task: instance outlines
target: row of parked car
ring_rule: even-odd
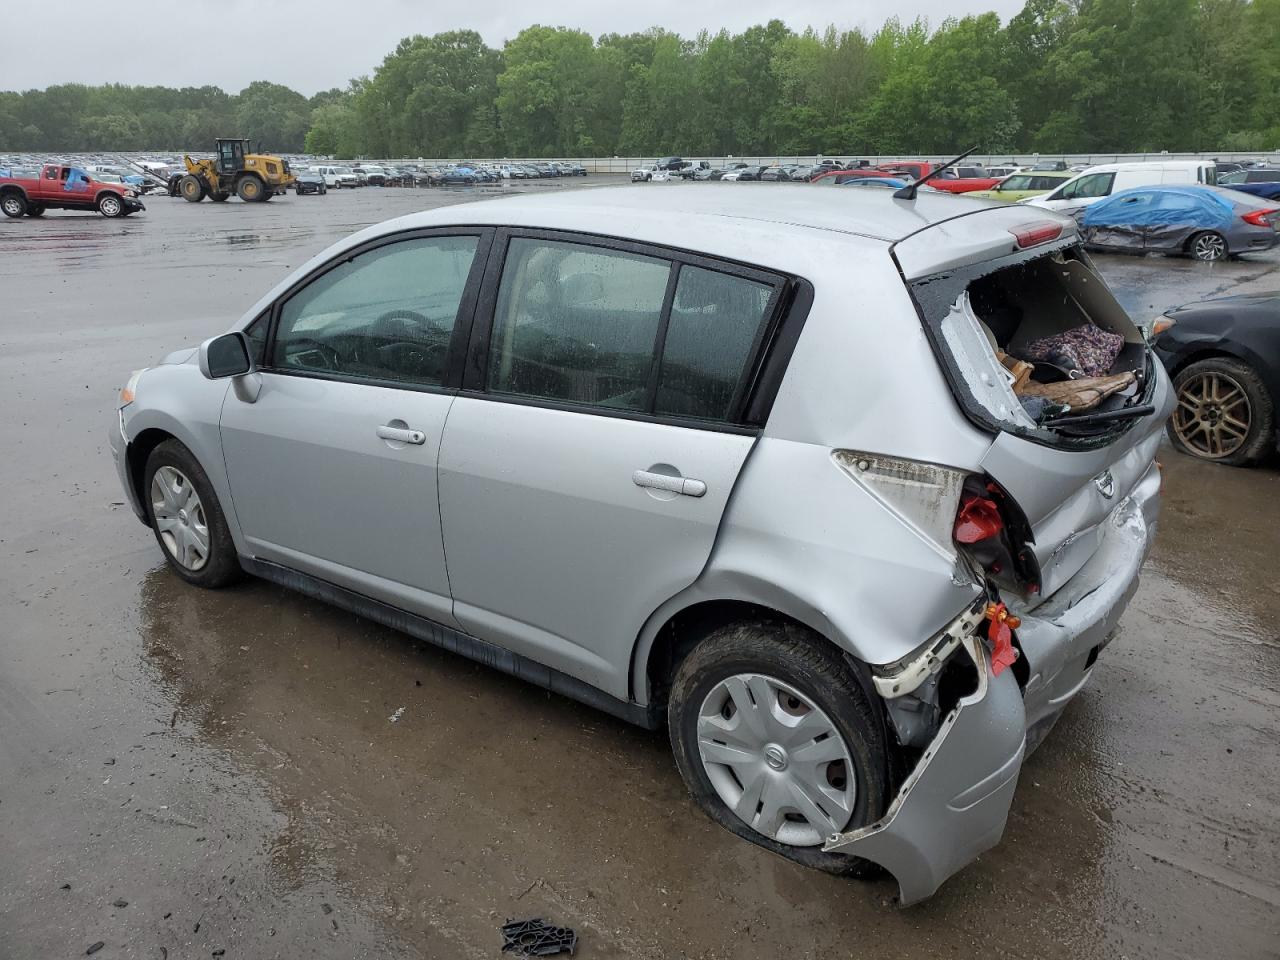
[[[307,183],[298,192],[324,193],[328,189],[356,188],[365,186],[408,187],[434,187],[444,185],[471,185],[509,180],[527,180],[585,176],[589,173],[582,164],[556,161],[531,163],[478,163],[465,161],[456,164],[423,166],[412,164],[393,166],[389,165],[324,163],[311,166],[305,177]]]

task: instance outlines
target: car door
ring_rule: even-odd
[[[696,579],[709,558],[724,507],[757,433],[741,414],[765,334],[771,327],[784,281],[774,275],[626,243],[562,234],[523,232],[499,235],[468,360],[467,381],[450,414],[439,459],[442,521],[455,616],[467,631],[626,699],[632,644],[652,610]]]
[[[420,231],[381,239],[327,264],[280,299],[264,320],[271,329],[262,346],[256,392],[241,384],[227,393],[219,425],[235,514],[245,540],[256,557],[298,570],[452,626],[453,622],[440,528],[436,474],[439,444],[456,387],[477,285],[492,234],[478,230]]]

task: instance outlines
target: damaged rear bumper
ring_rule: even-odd
[[[979,678],[976,690],[962,700],[947,717],[883,818],[871,826],[831,837],[822,849],[853,855],[875,862],[893,873],[899,884],[901,906],[915,903],[933,894],[944,880],[1001,840],[1025,750],[1025,715],[1022,697],[1011,669],[993,677],[985,647],[977,635],[969,635],[962,648],[974,660]]]
[[[976,633],[964,637],[962,654],[972,658],[979,674],[976,688],[949,713],[884,816],[872,825],[830,837],[822,849],[874,861],[891,872],[900,884],[900,905],[910,905],[930,896],[951,875],[1000,841],[1023,760],[1045,736],[1072,697],[1085,685],[1099,651],[1105,645],[1138,585],[1138,574],[1154,537],[1160,482],[1154,463],[1132,492],[1109,516],[1099,549],[1074,577],[1032,613],[1022,614],[1017,636],[1029,673],[1025,690],[1020,690],[1012,668],[993,676],[986,646]]]

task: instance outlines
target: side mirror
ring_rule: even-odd
[[[199,348],[199,367],[202,374],[209,379],[219,379],[243,375],[252,372],[254,366],[248,340],[243,332],[236,331],[206,340]]]

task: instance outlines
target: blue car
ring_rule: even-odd
[[[876,187],[898,189],[907,186],[907,181],[893,177],[863,177],[840,180],[832,180],[836,185],[847,186]]]
[[[1277,244],[1277,227],[1280,223],[1280,205],[1228,188],[1213,186],[1154,185],[1120,191],[1085,208],[1081,224],[1082,239],[1089,247],[1127,252],[1158,252],[1188,255],[1198,260],[1213,262],[1244,253],[1267,251]]]
[[[440,179],[440,182],[447,185],[451,184],[474,185],[478,178],[475,171],[469,167],[454,167],[444,171]]]
[[[1218,175],[1217,185],[1270,200],[1280,199],[1280,168],[1249,168]]]

